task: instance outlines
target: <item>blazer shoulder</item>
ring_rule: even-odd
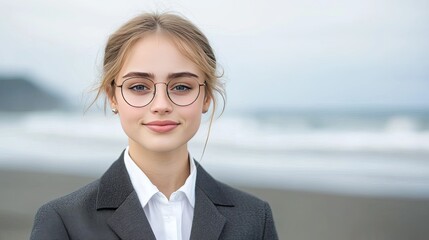
[[[267,202],[254,195],[231,186],[220,181],[216,180],[218,184],[218,185],[222,190],[226,196],[232,200],[232,202],[240,204],[253,205],[257,206],[262,207],[267,204]]]
[[[211,201],[217,205],[225,206],[232,205],[239,206],[244,204],[246,205],[250,205],[262,207],[267,203],[257,197],[231,186],[224,183],[213,177],[196,161],[197,169],[198,167],[196,186],[200,188],[211,200]]]
[[[93,212],[97,209],[100,204],[98,201],[103,199],[110,203],[112,199],[119,199],[120,202],[128,196],[133,189],[128,176],[123,160],[123,152],[120,157],[113,163],[101,177],[94,181],[69,194],[51,201],[44,205],[48,206],[56,210],[59,214],[64,213],[76,215],[80,213],[84,214],[84,211]],[[101,206],[105,206],[105,203],[101,201]]]
[[[70,237],[67,228],[66,220],[71,219],[75,219],[75,221],[80,221],[78,219],[89,212],[95,204],[99,179],[69,194],[46,203],[39,208],[35,216],[33,227],[30,238],[31,240],[48,239],[69,239]]]
[[[95,205],[96,200],[97,196],[100,179],[98,179],[84,186],[73,192],[66,195],[50,201],[42,206],[42,208],[48,206],[54,209],[59,212],[66,210],[71,210],[77,207],[82,207],[86,205]]]

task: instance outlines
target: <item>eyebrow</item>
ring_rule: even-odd
[[[150,79],[154,79],[154,75],[153,73],[141,72],[129,72],[122,77],[124,78],[128,78],[137,77]],[[171,73],[167,75],[169,76],[167,77],[169,80],[179,78],[186,77],[199,78],[198,75],[195,74],[190,72],[179,72],[175,73]]]
[[[198,75],[195,74],[190,72],[178,72],[176,73],[171,73],[168,75],[168,79],[172,79],[177,78],[187,77],[198,78]]]
[[[152,73],[140,72],[130,72],[126,74],[122,77],[125,78],[131,78],[136,77],[152,79],[154,78],[154,75]]]

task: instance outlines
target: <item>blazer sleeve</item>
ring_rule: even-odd
[[[270,207],[268,203],[265,202],[265,223],[263,239],[266,240],[278,240],[278,237],[274,222],[272,212]]]
[[[67,240],[69,237],[65,226],[60,215],[58,213],[53,207],[48,204],[44,204],[38,211],[35,217],[34,225],[31,233],[30,240],[46,240],[63,239]]]

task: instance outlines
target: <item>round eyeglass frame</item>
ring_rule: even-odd
[[[135,106],[128,102],[124,95],[123,90],[123,86],[126,81],[131,80],[134,78],[130,78],[125,80],[124,80],[121,85],[117,85],[114,79],[112,83],[113,83],[115,87],[121,88],[121,94],[125,102],[132,107],[138,108],[142,108],[145,107],[151,103],[155,97],[157,90],[157,84],[164,84],[166,87],[166,93],[170,101],[174,104],[178,106],[183,107],[188,106],[194,103],[198,98],[200,94],[200,87],[203,86],[207,86],[206,81],[203,82],[205,83],[200,84],[199,82],[198,87],[198,93],[195,98],[191,103],[183,105],[178,104],[172,100],[168,91],[168,86],[170,82],[166,83],[163,82],[155,83],[151,80],[150,79],[146,79],[152,82],[154,86],[154,91],[151,100],[146,104],[142,106]]]

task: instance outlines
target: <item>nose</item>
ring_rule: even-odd
[[[167,94],[167,84],[165,83],[159,83],[155,84],[155,95],[150,105],[150,110],[154,113],[163,114],[168,113],[172,111],[172,103],[169,98]],[[158,85],[158,84],[166,86],[165,87],[165,89]]]

